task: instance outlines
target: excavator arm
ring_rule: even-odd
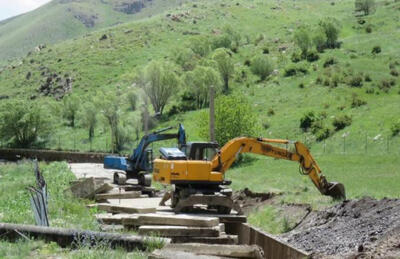
[[[321,193],[338,199],[345,199],[345,190],[343,184],[339,183],[328,182],[322,172],[319,166],[310,153],[309,149],[302,142],[295,142],[287,140],[259,138],[240,137],[233,139],[223,146],[217,155],[212,159],[212,165],[213,171],[218,171],[224,173],[227,171],[240,153],[252,153],[285,160],[296,161],[300,164],[300,169],[303,174],[309,176],[311,180]],[[272,145],[273,144],[294,144],[294,151]]]

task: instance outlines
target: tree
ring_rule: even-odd
[[[216,62],[219,71],[224,83],[224,92],[228,94],[229,88],[229,80],[232,76],[234,73],[234,66],[230,56],[227,51],[226,49],[221,48],[216,50],[215,51],[212,57]]]
[[[100,109],[106,123],[110,127],[111,135],[111,140],[112,150],[117,152],[121,151],[126,143],[130,141],[130,133],[128,127],[128,125],[121,120],[122,116],[122,112],[120,108],[120,96],[117,96],[114,92],[110,92],[100,96],[99,99]]]
[[[252,59],[251,64],[251,71],[255,74],[259,76],[261,80],[263,80],[271,74],[273,70],[273,68],[268,58],[264,55],[258,55]]]
[[[222,146],[233,138],[240,136],[254,136],[258,131],[258,124],[256,120],[257,117],[252,107],[245,97],[237,95],[230,96],[220,96],[215,99],[215,137],[217,142]],[[205,111],[201,116],[199,123],[200,130],[202,137],[209,139],[209,114]]]
[[[325,34],[320,30],[314,35],[313,40],[313,42],[317,51],[321,53],[324,51],[326,42],[327,40]]]
[[[320,26],[326,37],[326,47],[329,48],[334,48],[337,46],[337,42],[340,30],[340,27],[338,21],[332,18],[327,18],[319,23]]]
[[[135,91],[132,90],[127,93],[127,100],[129,104],[131,110],[134,111],[136,110],[137,103],[138,99],[136,94]]]
[[[302,58],[306,58],[309,50],[312,46],[312,41],[309,32],[306,27],[302,27],[298,29],[294,35],[294,40],[295,42],[301,50],[302,54]]]
[[[373,0],[355,0],[355,11],[360,12],[364,12],[364,15],[369,15],[369,14],[374,12],[376,7],[375,1]]]
[[[97,118],[98,110],[96,106],[91,102],[84,104],[80,112],[80,114],[81,124],[88,129],[88,137],[90,141],[91,142],[94,136],[94,133],[97,122]]]
[[[186,86],[188,87],[188,91],[194,95],[196,100],[196,105],[198,109],[204,108],[208,105],[209,99],[209,93],[210,87],[214,87],[217,91],[221,83],[219,75],[212,67],[197,66],[194,70],[186,73],[184,77],[184,81]]]
[[[31,147],[39,141],[45,141],[52,128],[51,125],[50,115],[42,105],[24,100],[11,100],[3,103],[0,108],[0,137],[3,141],[8,142],[15,147]]]
[[[172,57],[173,61],[178,65],[181,66],[184,71],[188,71],[193,70],[196,65],[197,60],[196,57],[195,53],[189,48],[178,48],[173,50]]]
[[[211,49],[210,44],[211,46],[208,36],[202,35],[198,35],[200,36],[195,36],[190,39],[189,44],[190,49],[196,54],[202,57],[203,57],[207,56]]]
[[[176,74],[173,70],[173,66],[169,63],[164,63],[153,61],[151,61],[144,70],[139,76],[137,82],[143,89],[146,94],[149,98],[155,112],[161,115],[166,105],[171,97],[176,93],[179,86],[179,82],[178,78]]]
[[[69,120],[69,124],[71,127],[75,127],[75,122],[76,116],[79,110],[81,103],[81,101],[79,97],[75,95],[69,95],[63,98],[64,111],[62,112],[64,113],[64,117],[68,120]]]

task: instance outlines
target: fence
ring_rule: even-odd
[[[364,132],[358,133],[338,133],[323,141],[316,141],[315,138],[307,134],[293,134],[288,136],[284,136],[284,138],[295,141],[300,141],[309,146],[313,154],[346,154],[350,155],[365,154],[400,154],[400,137],[394,137],[390,135],[377,134]],[[47,149],[67,151],[99,152],[112,153],[112,148],[109,134],[95,137],[91,143],[87,138],[77,134],[68,134],[66,135],[58,135],[51,138],[44,148]],[[176,145],[176,140],[169,140],[158,143],[153,143],[151,146],[155,152],[162,146],[172,146]],[[132,148],[137,145],[137,140],[129,142],[121,153],[126,154],[132,154]],[[0,147],[5,147],[1,142]],[[277,136],[267,136],[270,138]]]

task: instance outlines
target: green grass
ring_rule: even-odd
[[[112,26],[129,21],[144,19],[163,12],[167,9],[186,1],[152,1],[145,3],[145,7],[139,13],[129,14],[115,10],[114,8],[125,1],[113,0],[104,1],[88,0],[84,1],[73,1],[66,3],[60,3],[60,1],[53,1],[33,11],[4,20],[0,22],[0,65],[7,65],[6,60],[23,56],[40,44],[52,44],[66,40],[75,38],[100,29]],[[95,16],[93,27],[88,27],[75,17],[79,16],[88,18]],[[129,1],[124,2],[129,4]]]
[[[90,201],[73,198],[68,192],[63,193],[69,186],[69,182],[76,179],[65,162],[56,162],[48,164],[41,163],[40,168],[48,187],[49,220],[50,226],[55,227],[100,231],[99,225],[95,217],[97,210],[85,208]],[[26,189],[30,185],[36,186],[32,163],[23,161],[17,164],[0,164],[0,221],[6,223],[31,224],[35,224],[34,218],[29,199],[29,195]],[[64,258],[97,258],[101,257],[118,258],[147,258],[146,254],[142,252],[138,252],[128,253],[122,249],[113,250],[106,244],[99,245],[91,249],[83,243],[78,246],[79,249],[73,250],[66,248],[61,248],[55,243],[46,244],[42,241],[38,240],[32,240],[28,241],[22,238],[15,243],[5,241],[0,241],[0,257],[15,258],[26,258],[34,256],[36,258],[47,258],[50,256],[58,256]],[[161,246],[157,240],[148,240],[149,251]]]

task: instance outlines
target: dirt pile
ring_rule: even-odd
[[[312,212],[293,230],[280,236],[280,238],[296,247],[319,255],[352,256],[369,258],[382,257],[394,254],[400,255],[400,199],[388,199],[376,200],[372,198],[366,197],[359,200],[348,200],[343,202],[323,211],[316,211]]]
[[[241,206],[242,210],[246,215],[254,209],[261,207],[268,204],[271,204],[272,200],[272,198],[277,195],[276,194],[271,192],[265,193],[261,193],[253,192],[247,188],[243,189],[245,190],[242,190],[234,192],[232,196],[233,200]]]

